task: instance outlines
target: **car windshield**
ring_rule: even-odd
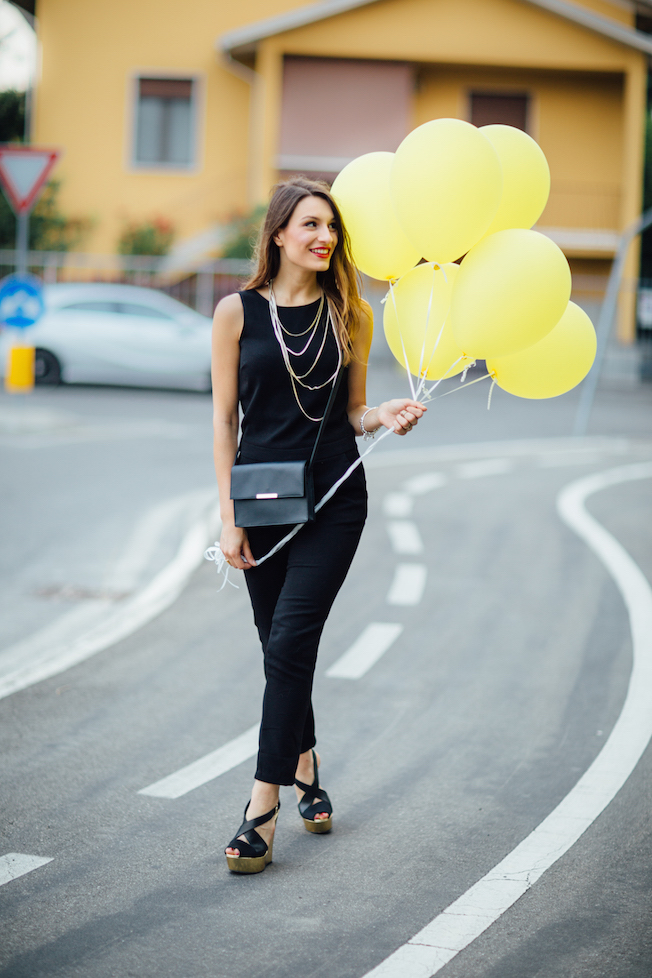
[[[146,318],[153,318],[161,320],[174,321],[170,315],[156,308],[144,305],[133,303],[126,303],[122,302],[117,304],[117,311],[123,315],[136,316]]]
[[[61,311],[66,310],[108,313],[115,313],[117,304],[115,302],[103,300],[86,300],[67,304],[61,307]]]

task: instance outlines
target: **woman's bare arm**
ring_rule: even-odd
[[[231,470],[236,457],[239,419],[238,408],[238,381],[240,350],[239,343],[244,323],[244,313],[240,295],[232,294],[221,300],[216,309],[213,322],[212,345],[212,379],[213,401],[214,457],[218,486],[222,524],[220,547],[226,558],[235,568],[240,569],[255,565],[245,529],[235,527],[233,502],[230,498],[230,486]]]

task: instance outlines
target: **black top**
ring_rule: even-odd
[[[244,310],[244,326],[240,340],[239,397],[243,412],[240,450],[248,461],[306,460],[311,453],[320,425],[304,416],[297,404],[290,377],[272,326],[268,301],[254,289],[240,292]],[[326,302],[314,337],[301,357],[290,354],[290,362],[297,375],[305,374],[313,364],[326,334],[325,343],[316,367],[304,381],[312,386],[322,384],[334,373],[338,360],[337,344],[328,320]],[[317,458],[324,458],[355,448],[355,432],[348,420],[348,368],[345,368],[341,383],[319,444]],[[288,332],[284,334],[285,343],[291,350],[302,351],[310,336],[310,331],[299,337],[313,322],[319,307],[319,301],[296,307],[278,307],[279,320]],[[332,383],[311,392],[296,382],[297,395],[306,413],[319,420],[324,414]]]

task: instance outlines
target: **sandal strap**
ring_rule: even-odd
[[[307,820],[314,821],[315,815],[325,813],[330,817],[333,811],[331,802],[326,791],[320,789],[320,798],[312,803],[304,804],[305,796],[299,804],[299,810],[302,817]]]
[[[267,850],[267,846],[257,833],[251,833],[256,836],[257,844],[241,840],[237,836],[230,842],[226,848],[239,849],[240,857],[251,858],[255,858],[265,854]]]
[[[313,782],[309,785],[296,779],[293,783],[306,793],[319,787],[319,777],[317,760],[315,750],[312,750],[313,766]]]
[[[269,821],[277,814],[280,809],[280,800],[275,807],[275,808],[264,814],[253,819],[247,820],[246,815],[250,802],[245,806],[245,819],[242,824],[236,835],[246,835],[247,832],[253,830]]]
[[[280,800],[272,811],[247,821],[246,814],[250,802],[244,807],[245,819],[233,838],[226,848],[238,848],[241,856],[254,857],[264,855],[269,847],[255,829],[259,826],[268,822],[280,811]],[[242,841],[238,836],[244,836],[246,841]]]
[[[313,822],[314,815],[326,812],[330,815],[332,814],[332,806],[328,794],[324,789],[319,787],[319,777],[317,760],[314,748],[312,751],[314,775],[313,783],[309,785],[296,779],[293,783],[305,792],[302,798],[298,803],[299,812],[303,818]]]
[[[294,784],[306,793],[310,792],[314,789],[314,784],[309,785],[295,778]]]

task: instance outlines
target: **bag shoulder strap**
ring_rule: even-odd
[[[322,420],[321,420],[317,435],[308,464],[307,469],[311,469],[315,460],[317,450],[321,436],[330,415],[333,405],[344,371],[344,366],[341,365],[333,384]]]

